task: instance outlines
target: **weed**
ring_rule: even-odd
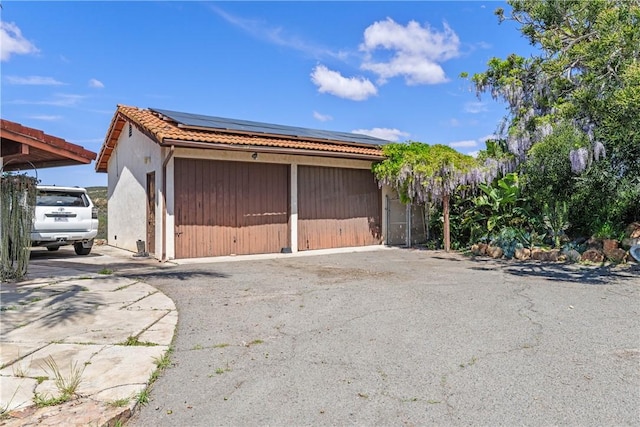
[[[70,400],[71,396],[69,395],[61,395],[57,397],[50,396],[48,397],[44,395],[37,393],[34,393],[33,401],[38,408],[58,405],[66,402]]]
[[[123,407],[128,405],[129,403],[129,398],[122,398],[120,399],[119,399],[109,402],[109,405],[113,407]]]
[[[144,406],[144,405],[148,404],[149,400],[149,390],[150,389],[146,388],[136,395],[136,402],[139,404]]]
[[[224,348],[229,346],[229,344],[227,343],[219,343],[221,344],[216,344],[212,347],[215,348]]]
[[[246,347],[249,347],[253,345],[256,345],[264,343],[264,341],[259,339],[257,339],[250,342],[251,343],[246,344]]]
[[[152,374],[150,379],[150,383],[155,382],[160,375],[163,370],[170,366],[170,354],[172,353],[173,349],[170,347],[162,356],[158,358],[154,358],[154,362],[156,365],[156,370]]]
[[[12,402],[19,389],[19,388],[20,387],[16,388],[11,398],[5,405],[1,406],[0,407],[0,420],[4,418],[4,416],[8,414],[7,413]]]
[[[476,363],[477,359],[474,355],[469,361],[470,362],[464,363],[459,364],[460,368],[464,368],[472,366]]]
[[[191,349],[194,350],[201,350],[205,347],[201,346],[203,345],[197,344]]]
[[[441,403],[441,401],[429,399],[428,401],[427,399],[427,403],[430,404],[437,404]]]
[[[44,362],[47,367],[42,367],[48,375],[50,370],[53,377],[56,388],[60,391],[61,395],[60,397],[68,400],[76,391],[82,380],[82,377],[85,367],[84,363],[80,369],[77,362],[70,361],[70,371],[68,377],[63,376],[56,362],[51,355]]]
[[[224,373],[226,371],[222,368],[217,368],[215,372],[215,373],[219,375]]]
[[[40,384],[46,380],[50,379],[49,378],[48,376],[36,376],[35,379],[37,382],[37,384]]]
[[[0,311],[9,311],[16,310],[19,308],[13,305],[11,306],[2,307],[1,306]]]
[[[157,346],[157,344],[156,343],[148,342],[144,342],[139,340],[138,337],[133,336],[129,336],[124,342],[118,344],[118,345],[127,346]]]
[[[111,275],[113,272],[113,270],[106,268],[104,268],[100,270],[99,269],[98,274],[105,275]]]
[[[20,361],[12,366],[13,375],[16,377],[23,378],[26,376],[26,370]]]

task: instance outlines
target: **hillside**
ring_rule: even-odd
[[[99,223],[98,234],[96,239],[107,239],[107,187],[100,186],[98,187],[87,187],[86,189],[89,195],[94,204],[98,209],[98,215]]]

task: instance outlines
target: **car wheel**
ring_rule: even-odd
[[[48,246],[47,249],[48,251],[53,252],[59,250],[59,246]]]
[[[91,252],[92,246],[86,247],[80,242],[81,243],[75,243],[74,246],[75,253],[78,255],[87,255]]]

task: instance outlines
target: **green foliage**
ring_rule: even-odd
[[[530,230],[534,227],[535,221],[529,212],[527,200],[521,197],[521,189],[519,177],[516,173],[509,173],[490,185],[480,184],[481,195],[471,199],[471,204],[467,206],[463,213],[462,225],[470,230],[470,243],[480,240],[485,240],[497,230],[507,227],[515,227]]]
[[[36,179],[23,175],[6,175],[0,177],[0,281],[11,280],[19,280],[26,274],[29,260],[31,243],[30,238],[35,207],[36,193]]]
[[[554,248],[560,248],[560,240],[569,226],[568,217],[568,206],[566,202],[560,202],[556,201],[551,208],[548,203],[544,205],[543,218],[544,225],[549,231],[554,243]]]
[[[500,247],[503,251],[503,255],[508,259],[510,259],[514,257],[516,249],[523,247],[522,243],[518,240],[519,232],[515,229],[511,227],[506,227],[501,229],[497,235],[492,239],[490,243],[494,246]]]
[[[416,142],[407,143],[394,143],[383,146],[384,160],[373,165],[371,170],[379,181],[392,187],[397,190],[403,202],[414,201],[420,202],[435,201],[441,201],[443,197],[452,194],[460,185],[477,184],[478,180],[474,180],[474,176],[468,173],[480,166],[474,157],[462,154],[450,147],[443,145],[432,145]]]
[[[610,222],[617,228],[640,218],[640,98],[640,1],[590,0],[552,1],[527,0],[510,0],[511,13],[501,8],[495,11],[500,21],[511,20],[520,25],[519,30],[540,52],[528,59],[513,53],[505,59],[493,58],[488,62],[487,70],[470,77],[478,93],[489,92],[493,98],[505,100],[509,106],[505,132],[498,132],[505,137],[507,149],[523,162],[521,173],[526,175],[525,193],[539,210],[549,201],[566,202],[571,213],[572,233],[591,234],[602,222]]]

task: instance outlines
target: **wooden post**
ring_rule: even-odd
[[[450,234],[449,211],[449,195],[446,193],[443,197],[443,212],[444,222],[443,226],[444,236],[444,246],[445,252],[450,252]]]

